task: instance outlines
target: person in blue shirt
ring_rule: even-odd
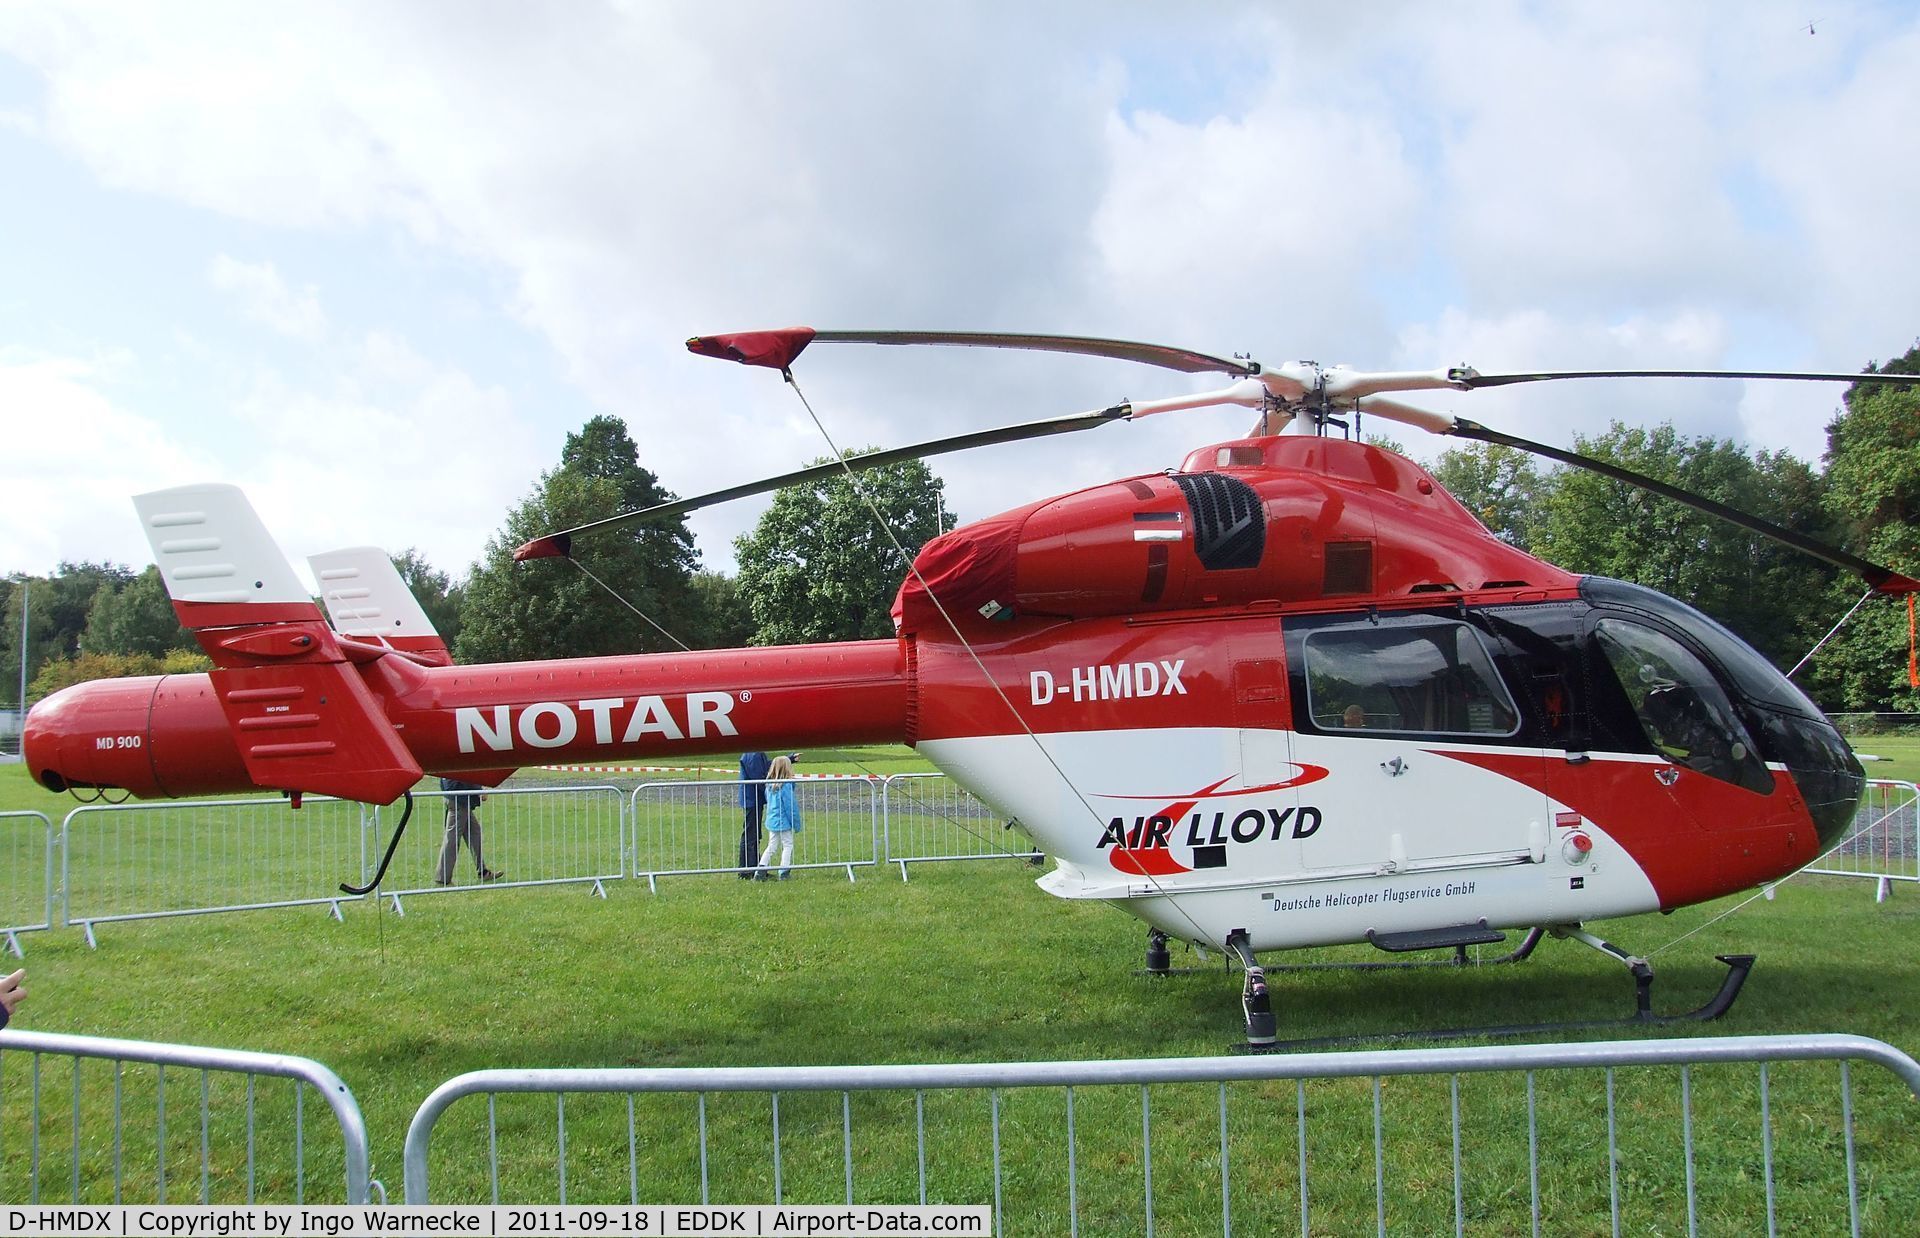
[[[776,847],[781,851],[778,879],[785,880],[790,876],[794,836],[803,826],[798,807],[792,758],[784,755],[771,761],[767,776],[767,805],[765,817],[768,839],[764,850],[759,856],[754,878],[763,881],[769,879],[769,870]]]
[[[484,798],[480,784],[456,778],[443,777],[439,780],[441,789],[444,793],[446,832],[435,875],[435,885],[446,886],[451,884],[460,843],[464,840],[472,853],[479,882],[500,881],[504,874],[486,867],[482,857],[482,832],[476,810]]]
[[[743,880],[751,879],[761,847],[760,836],[762,818],[767,796],[766,779],[770,764],[767,753],[761,751],[745,752],[740,759],[739,804],[743,812],[744,824],[737,857],[738,875]]]

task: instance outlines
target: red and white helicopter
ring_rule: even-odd
[[[270,788],[390,803],[431,773],[498,781],[525,764],[904,741],[1035,837],[1055,862],[1039,886],[1058,897],[1110,901],[1149,923],[1148,970],[1166,970],[1168,938],[1226,951],[1243,965],[1248,1042],[1272,1043],[1276,1024],[1257,952],[1362,941],[1392,952],[1469,947],[1528,929],[1519,958],[1547,931],[1605,950],[1636,974],[1639,1018],[1650,1018],[1650,967],[1580,928],[1582,922],[1695,904],[1786,876],[1820,854],[1851,822],[1865,779],[1843,738],[1801,691],[1739,638],[1683,602],[1633,584],[1569,573],[1498,540],[1419,466],[1388,450],[1333,433],[1353,413],[1529,451],[1648,487],[1857,572],[1882,594],[1920,592],[1913,579],[1617,467],[1402,403],[1386,394],[1605,376],[1914,381],[1898,375],[1675,372],[1365,372],[1301,362],[1272,367],[1166,347],[1073,337],[915,332],[821,332],[799,329],[693,338],[691,351],[782,371],[812,342],[1010,347],[1086,354],[1232,378],[1230,385],[852,458],[556,533],[521,546],[516,558],[563,555],[601,526],[668,515],[861,467],[1187,409],[1239,404],[1260,413],[1250,436],[1196,449],[1176,468],[1079,490],[954,529],[921,549],[895,602],[895,639],[458,667],[402,603],[335,607],[330,627],[237,489],[215,485],[160,491],[135,499],[178,614],[216,664],[213,673],[92,682],[55,694],[29,714],[24,751],[33,776],[48,789],[119,788],[145,798]],[[1733,960],[1727,985],[1700,1017],[1726,1008],[1752,960]]]

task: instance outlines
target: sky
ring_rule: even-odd
[[[1910,3],[1480,4],[974,3],[970,5],[411,2],[53,4],[0,0],[0,571],[50,572],[62,560],[150,561],[128,496],[193,481],[242,485],[292,558],[348,545],[412,548],[459,578],[589,417],[623,417],[645,466],[683,497],[787,471],[828,453],[827,442],[776,373],[690,356],[687,336],[779,326],[1074,333],[1361,367],[1855,369],[1903,353],[1920,335],[1919,7]],[[1221,384],[1121,362],[1025,353],[816,345],[794,367],[801,388],[840,447],[889,446]],[[1838,390],[1797,384],[1608,382],[1413,395],[1407,401],[1564,446],[1617,418],[1819,459]],[[1190,448],[1244,434],[1250,414],[1236,408],[1173,415],[934,461],[962,520],[1084,485],[1175,466]],[[706,567],[733,570],[732,541],[764,511],[764,498],[708,510],[690,520]],[[1393,434],[1428,459],[1447,444]]]

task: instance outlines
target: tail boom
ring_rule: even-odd
[[[702,755],[721,752],[895,742],[909,739],[909,684],[901,642],[885,641],[470,666],[426,667],[392,654],[367,661],[319,661],[225,669],[211,674],[96,681],[66,689],[36,706],[28,720],[25,749],[32,776],[44,786],[121,788],[143,798],[216,794],[270,788],[387,803],[426,773],[492,773],[522,765]]]

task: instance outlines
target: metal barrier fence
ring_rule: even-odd
[[[414,815],[380,890],[384,897],[448,892],[484,884],[520,886],[590,883],[603,894],[602,882],[624,877],[627,841],[625,792],[609,784],[579,785],[504,787],[479,793],[485,798],[474,814],[484,849],[479,857],[462,841],[446,866],[447,884],[441,885],[443,849],[447,844],[446,791],[414,792]],[[378,846],[383,849],[399,810],[391,806],[373,811]],[[501,877],[493,883],[481,880],[481,861]],[[370,868],[361,882],[372,879]]]
[[[84,805],[69,812],[58,835],[59,866],[48,870],[47,896],[59,910],[59,923],[79,923],[92,941],[94,926],[101,923],[328,903],[339,913],[342,880],[364,885],[377,870],[396,812],[324,797],[308,797],[296,812],[283,797],[251,799]],[[610,785],[516,788],[489,792],[478,817],[490,867],[507,870],[507,884],[597,883],[624,875],[625,793]],[[470,846],[461,844],[448,886],[436,883],[444,837],[444,792],[422,791],[380,893],[390,896],[469,889],[481,884]]]
[[[70,1202],[131,1203],[370,1202],[369,1140],[353,1093],[328,1067],[302,1057],[8,1029],[0,1032],[0,1200],[38,1204],[44,1191],[64,1188]],[[308,1088],[318,1093],[339,1132],[338,1144],[313,1138],[306,1116]],[[317,1184],[338,1168],[345,1195],[308,1200],[309,1179]],[[169,1111],[168,1069],[191,1071],[183,1120],[177,1084]],[[270,1080],[290,1080],[291,1089],[261,1085]],[[88,1071],[81,1067],[89,1060],[112,1064]],[[133,1121],[135,1113],[151,1114],[151,1120]]]
[[[0,932],[4,932],[7,948],[16,958],[22,954],[17,933],[46,929],[52,926],[55,910],[55,852],[57,837],[53,824],[46,815],[36,811],[0,811]]]
[[[18,933],[77,922],[93,940],[93,926],[106,922],[329,903],[339,915],[341,880],[370,881],[385,846],[394,811],[312,796],[297,813],[277,798],[80,806],[56,830],[40,812],[0,813],[0,930],[17,956]],[[604,881],[627,876],[738,872],[740,781],[650,782],[628,791],[611,783],[510,786],[491,791],[478,814],[487,866],[504,874],[503,886],[591,883],[602,894]],[[942,773],[804,778],[797,784],[805,826],[795,844],[796,868],[855,868],[898,864],[903,881],[912,863],[1040,856],[1031,839]],[[1873,780],[1847,838],[1807,872],[1876,878],[1883,898],[1894,881],[1920,883],[1920,791],[1913,782]],[[423,791],[380,893],[392,897],[469,889],[482,884],[470,846],[460,845],[449,884],[438,884],[446,793]]]
[[[743,782],[738,779],[649,783],[636,787],[632,794],[633,875],[653,879],[663,875],[740,872],[739,853],[744,818],[739,802]],[[796,794],[803,825],[794,842],[793,868],[842,868],[852,881],[855,867],[873,867],[879,862],[880,802],[879,779],[832,775],[803,778],[796,781]],[[768,834],[763,828],[759,839],[764,848]]]
[[[1920,787],[1912,782],[1871,780],[1859,811],[1844,840],[1805,870],[1812,873],[1875,878],[1880,898],[1886,898],[1892,882],[1920,882]]]
[[[370,815],[356,802],[309,796],[297,812],[282,797],[271,798],[81,806],[69,812],[61,828],[61,922],[82,924],[91,942],[95,924],[262,908],[339,903],[338,882],[367,871],[373,841]]]
[[[1013,858],[1030,859],[1040,855],[1030,838],[946,775],[938,773],[912,773],[887,776],[882,785],[882,849],[887,863],[900,865],[902,880],[906,880],[908,864],[935,861]]]
[[[1828,717],[1844,735],[1851,737],[1891,734],[1920,734],[1920,713],[1884,713],[1829,713]]]
[[[1211,1230],[1263,1233],[1467,1229],[1556,1232],[1597,1230],[1601,1215],[1619,1232],[1836,1230],[1843,1210],[1854,1234],[1912,1222],[1912,1166],[1875,1160],[1911,1155],[1911,1096],[1920,1096],[1920,1063],[1879,1040],[1813,1035],[1419,1049],[1281,1056],[987,1064],[704,1069],[490,1070],[459,1076],[436,1089],[415,1114],[402,1151],[406,1203],[501,1201],[503,1156],[513,1171],[504,1196],[514,1202],[992,1203],[1001,1232],[1095,1233]],[[459,1099],[486,1096],[484,1112],[466,1106],[429,1175],[438,1125]],[[1859,1061],[1891,1071],[1859,1087],[1850,1066]],[[1839,1061],[1838,1080],[1823,1067],[1782,1064]],[[1890,1147],[1887,1126],[1905,1130]]]

